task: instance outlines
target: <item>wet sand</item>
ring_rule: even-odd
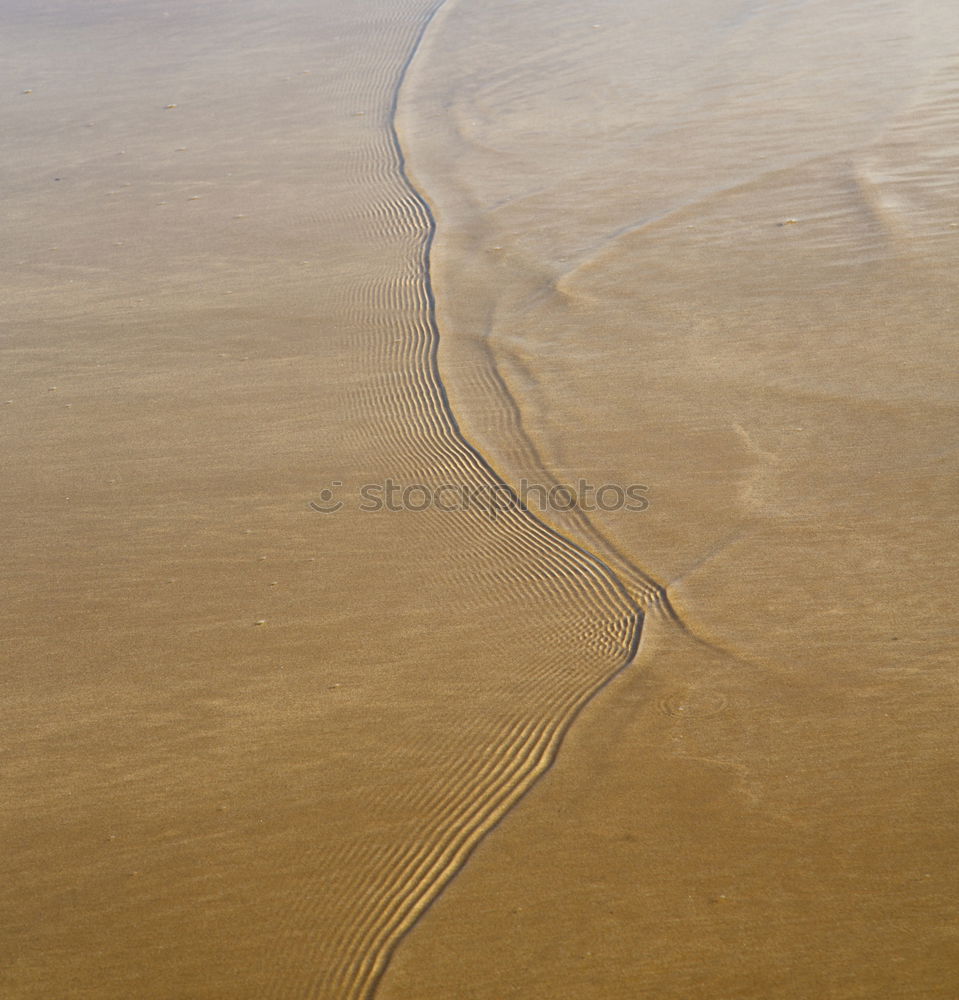
[[[4,3],[5,235],[3,246],[5,470],[4,873],[0,895],[0,992],[9,997],[828,997],[955,996],[955,855],[954,488],[956,198],[949,180],[957,159],[956,18],[917,0],[901,12],[870,3],[735,5],[501,4],[239,4]],[[650,486],[647,511],[362,511],[360,488],[388,480],[479,491],[577,480]]]

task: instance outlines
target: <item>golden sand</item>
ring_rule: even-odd
[[[922,0],[898,10],[857,0],[826,4],[410,3],[4,3],[3,371],[4,466],[3,877],[0,881],[0,996],[26,998],[585,998],[955,997],[955,729],[953,512],[957,111],[956,17]],[[483,496],[577,480],[649,486],[647,510],[362,510],[362,486],[392,481]]]

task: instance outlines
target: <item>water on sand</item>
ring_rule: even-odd
[[[2,993],[14,997],[584,997],[953,996],[951,775],[951,566],[945,563],[954,304],[955,23],[932,3],[701,4],[438,3],[22,4],[6,0],[6,92],[5,389],[8,450],[4,647],[5,853]],[[487,490],[522,481],[571,482],[649,483],[652,503],[646,512],[361,511],[360,486],[392,480]],[[341,510],[322,515],[308,505],[336,481]]]

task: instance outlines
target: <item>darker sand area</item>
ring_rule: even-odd
[[[449,482],[473,493],[503,485],[456,428],[435,369],[436,332],[424,262],[432,218],[404,176],[391,113],[404,68],[433,7],[380,4],[321,10],[297,2],[266,10],[252,4],[9,8],[11,71],[6,104],[20,144],[11,148],[5,271],[6,522],[4,724],[3,995],[14,997],[368,997],[394,946],[482,837],[544,772],[572,719],[592,693],[628,662],[639,636],[639,611],[605,566],[519,509],[491,518],[483,509],[362,512],[361,488],[393,478],[434,490]],[[324,515],[310,508],[335,482],[341,509]]]
[[[351,3],[1,2],[5,126],[2,253],[3,601],[0,995],[17,1000],[380,998],[952,998],[957,994],[954,603],[956,202],[950,179],[959,156],[955,18],[920,0],[899,12],[861,2],[793,4]],[[576,480],[650,485],[650,510],[538,515],[512,511],[361,511],[361,486],[392,480],[475,490]],[[339,511],[310,509],[334,483]]]

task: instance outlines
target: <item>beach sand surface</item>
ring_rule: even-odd
[[[954,997],[954,704],[953,415],[957,36],[954,18],[931,3],[686,4],[313,3],[2,0],[3,234],[3,560],[0,995],[20,1000],[522,997]],[[389,480],[477,491],[579,481],[649,486],[648,511],[364,510],[362,488]]]
[[[589,532],[559,513],[554,522],[615,562],[624,559],[664,586],[687,632],[650,614],[638,661],[588,708],[551,774],[508,819],[401,949],[382,997],[951,997],[956,993],[955,760],[955,382],[959,203],[951,179],[959,162],[959,36],[955,14],[929,3],[536,4],[450,7],[415,66],[405,109],[413,173],[434,200],[440,227],[435,262],[447,383],[467,432],[514,481],[649,485],[650,509],[589,512]]]

